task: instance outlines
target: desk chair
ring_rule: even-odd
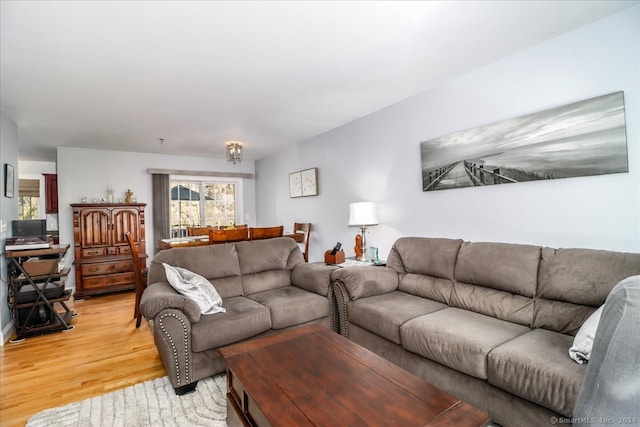
[[[133,267],[135,275],[135,297],[134,318],[136,318],[136,328],[140,328],[141,320],[140,302],[143,291],[146,287],[146,268],[142,267],[140,260],[138,248],[131,233],[127,232],[125,235],[129,245],[133,263]]]

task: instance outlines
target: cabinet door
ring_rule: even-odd
[[[45,178],[45,199],[46,213],[58,213],[58,191],[57,174],[43,174]]]
[[[123,208],[114,208],[112,214],[112,245],[129,245],[125,236],[125,232],[130,232],[134,238],[134,240],[137,244],[140,240],[140,211],[136,208]]]
[[[79,212],[79,218],[80,234],[79,238],[81,247],[86,248],[110,246],[110,213],[108,209],[100,208],[89,208],[83,209]]]

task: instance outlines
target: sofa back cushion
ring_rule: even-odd
[[[628,277],[640,274],[640,254],[588,249],[565,249],[543,248],[541,257],[538,289],[534,309],[534,327],[575,335],[584,321],[604,302],[610,292],[617,283]]]
[[[431,299],[448,304],[453,285],[454,272],[457,256],[463,241],[458,239],[410,237],[399,238],[394,244],[387,259],[387,266],[398,273],[399,279],[398,289],[404,292]]]
[[[412,237],[402,237],[397,240],[392,247],[387,260],[387,267],[394,269],[398,274],[407,273],[412,273],[448,279],[453,279],[456,260],[459,251],[463,241],[459,239],[433,238]]]
[[[287,237],[240,242],[235,244],[238,257],[244,295],[247,295],[291,285],[291,272],[296,265],[304,262],[304,258],[295,240]]]
[[[530,327],[533,323],[534,311],[534,299],[536,292],[541,248],[538,246],[502,243],[466,242],[461,245],[455,269],[455,279],[450,301],[451,306],[462,308]]]
[[[162,262],[172,266],[184,268],[204,277],[210,281],[222,298],[227,298],[242,295],[243,291],[240,275],[240,269],[237,252],[234,244],[224,244],[193,247],[177,248],[161,251],[152,260],[148,273],[148,283],[167,282]]]

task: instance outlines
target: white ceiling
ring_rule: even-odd
[[[245,142],[245,159],[256,160],[296,142],[306,140],[489,63],[633,5],[639,1],[324,1],[18,1],[0,0],[0,94],[2,111],[15,121],[19,128],[19,156],[21,160],[55,161],[55,146],[70,146],[193,156],[224,157],[224,141],[239,140]]]

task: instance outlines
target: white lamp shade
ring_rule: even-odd
[[[357,202],[355,203],[350,203],[349,212],[349,226],[376,225],[378,224],[378,220],[377,209],[375,202]]]

